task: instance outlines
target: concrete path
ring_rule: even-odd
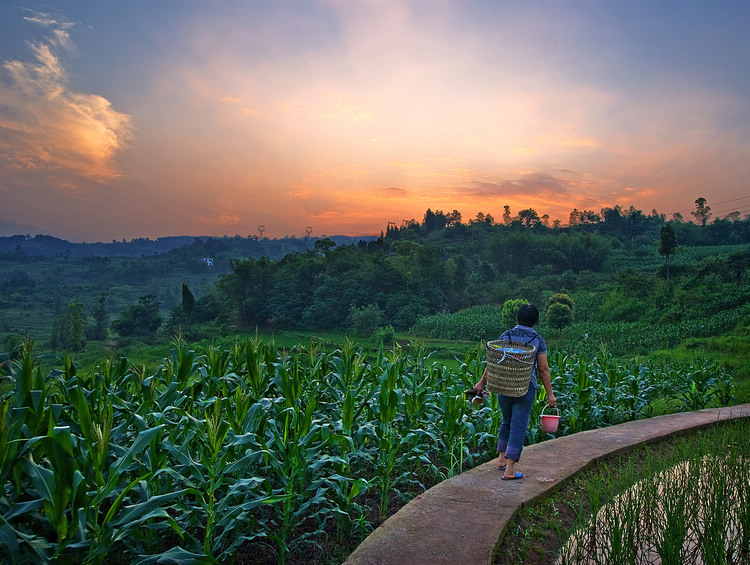
[[[579,433],[525,447],[516,469],[524,473],[524,479],[515,481],[501,481],[496,461],[491,461],[439,484],[413,499],[368,536],[348,558],[344,565],[422,565],[443,564],[458,565],[491,564],[496,544],[514,516],[522,506],[553,491],[562,482],[578,473],[595,461],[627,451],[635,446],[656,441],[677,433],[705,427],[717,421],[750,416],[750,403],[737,406],[662,416]]]

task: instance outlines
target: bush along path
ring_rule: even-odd
[[[81,374],[68,356],[50,370],[47,358],[33,356],[33,343],[27,343],[18,357],[0,356],[1,398],[0,407],[0,557],[6,562],[155,563],[160,560],[181,563],[278,563],[327,560],[340,562],[378,525],[406,502],[436,484],[493,458],[500,415],[494,398],[478,409],[464,400],[463,391],[478,381],[485,365],[482,346],[468,352],[455,370],[433,361],[426,347],[418,343],[372,354],[349,343],[328,353],[314,343],[285,350],[259,340],[247,340],[227,350],[211,348],[199,355],[178,338],[170,355],[156,368],[115,358],[105,360],[90,374]],[[603,352],[599,357],[552,356],[552,369],[561,412],[561,432],[568,433],[648,417],[653,399],[666,395],[686,410],[731,398],[731,377],[718,368],[700,365],[659,367],[622,363]],[[530,444],[551,438],[535,425],[528,431]]]

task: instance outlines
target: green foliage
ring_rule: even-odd
[[[551,303],[548,307],[546,312],[547,324],[552,328],[559,330],[571,324],[574,320],[573,311],[566,305],[559,303]]]
[[[210,349],[200,357],[179,341],[152,375],[124,360],[106,362],[91,376],[79,375],[72,363],[44,378],[27,348],[19,362],[7,366],[17,387],[3,399],[0,467],[6,496],[0,507],[3,517],[3,557],[13,561],[53,562],[61,557],[95,563],[107,562],[112,553],[142,556],[148,562],[190,557],[192,562],[224,562],[243,552],[253,553],[272,542],[281,562],[324,538],[328,521],[334,521],[342,544],[356,544],[370,530],[365,521],[364,494],[376,488],[384,516],[396,493],[418,492],[455,469],[455,456],[469,464],[491,449],[493,431],[468,438],[483,427],[483,419],[462,402],[451,407],[451,415],[472,422],[456,424],[448,435],[443,408],[435,401],[468,386],[464,380],[446,382],[445,372],[424,363],[429,356],[422,348],[408,354],[397,349],[373,362],[350,345],[326,354],[313,345],[283,352],[259,341],[248,341],[229,350]],[[448,454],[447,437],[461,442],[460,452],[429,460],[435,442]],[[405,414],[402,398],[416,396]]]
[[[547,302],[548,307],[555,304],[559,304],[566,307],[572,311],[574,307],[574,302],[568,294],[564,292],[560,292],[550,296]]]
[[[93,313],[94,323],[88,336],[90,339],[97,340],[104,340],[108,338],[109,316],[106,305],[107,293],[102,293],[99,297],[96,308]]]
[[[597,356],[566,355],[555,351],[550,357],[551,374],[561,416],[560,423],[566,434],[647,417],[651,415],[656,398],[667,399],[677,409],[686,411],[702,409],[710,406],[732,404],[735,400],[731,394],[733,386],[733,377],[725,368],[705,361],[683,364],[671,362],[646,364],[632,361],[619,361],[608,352],[606,348],[602,348]]]
[[[559,330],[573,323],[574,318],[573,309],[574,305],[573,301],[568,294],[560,292],[553,295],[548,299],[548,304],[546,312],[546,321],[549,326],[555,329]]]
[[[748,350],[749,338],[734,330],[738,324],[750,314],[750,304],[735,310],[719,311],[705,318],[655,324],[646,322],[577,322],[563,329],[557,341],[565,350],[575,351],[588,355],[595,355],[603,345],[616,357],[632,358],[636,356],[653,356],[661,350],[666,357],[673,357],[678,353],[681,360],[688,361],[703,357],[712,352],[720,353],[725,352],[724,356],[740,374],[749,374],[746,369],[741,368],[744,359],[743,352]],[[540,325],[540,332],[544,333],[544,326]],[[731,332],[724,338],[718,337]]]
[[[523,298],[516,298],[518,299],[507,300],[504,302],[500,315],[502,324],[508,327],[512,327],[516,324],[518,312],[521,306],[529,303],[529,301]]]
[[[19,334],[10,333],[5,336],[2,343],[3,351],[7,352],[10,359],[15,359],[19,356],[24,343],[28,341],[28,336],[25,337]]]
[[[0,398],[0,475],[5,491],[0,505],[3,559],[13,562],[58,562],[63,556],[76,562],[107,563],[114,555],[139,556],[147,563],[180,559],[209,563],[248,558],[272,545],[280,563],[302,555],[316,555],[316,543],[339,544],[346,555],[372,527],[367,518],[375,511],[381,519],[391,514],[396,498],[407,500],[437,482],[493,457],[500,415],[494,398],[478,410],[464,400],[463,391],[478,381],[484,369],[484,349],[472,346],[453,368],[431,360],[432,352],[422,343],[384,348],[376,356],[348,341],[328,353],[315,343],[281,348],[254,338],[223,348],[210,346],[200,355],[178,338],[169,353],[154,370],[121,358],[102,361],[92,373],[83,375],[69,358],[46,374],[27,341],[15,362],[2,355],[0,365],[12,387]],[[716,403],[733,382],[723,368],[708,364],[645,364],[618,361],[604,349],[595,357],[554,353],[549,356],[563,434],[650,416],[654,400],[665,397],[676,409]],[[541,390],[528,433],[529,442],[544,440],[537,412],[544,398]],[[681,402],[694,389],[702,392],[697,405]]]
[[[335,330],[347,329],[350,307],[378,306],[387,322],[402,332],[415,324],[418,318],[480,305],[499,304],[519,296],[543,305],[551,295],[566,288],[579,306],[575,316],[582,321],[678,321],[703,317],[719,309],[734,308],[750,300],[746,279],[750,220],[717,219],[702,225],[686,222],[666,222],[662,215],[615,207],[596,213],[590,210],[576,211],[576,223],[568,227],[550,227],[534,220],[533,208],[523,210],[524,221],[508,214],[508,223],[479,222],[461,223],[460,213],[426,212],[423,225],[411,220],[400,228],[390,227],[383,238],[350,246],[337,240],[267,240],[263,238],[186,238],[181,248],[159,253],[160,243],[145,240],[128,243],[67,245],[73,250],[65,260],[58,242],[59,257],[37,257],[25,254],[45,244],[44,238],[21,238],[11,244],[24,250],[0,251],[0,317],[0,332],[50,337],[52,323],[68,302],[84,303],[93,319],[89,339],[106,339],[105,325],[97,320],[97,298],[107,292],[106,310],[115,319],[146,294],[153,294],[165,312],[174,315],[174,308],[191,309],[190,295],[180,293],[184,283],[195,300],[194,310],[172,320],[165,331],[172,333],[178,326],[193,337],[214,335],[226,325],[251,330],[256,328]],[[680,245],[664,262],[653,242],[661,242],[662,231],[672,230]],[[90,248],[97,253],[128,251],[127,256],[78,256]],[[201,260],[212,256],[212,268]]]
[[[382,313],[379,307],[375,305],[369,305],[358,308],[351,305],[348,318],[347,320],[350,328],[357,336],[371,336],[382,324],[383,318]]]
[[[707,432],[697,432],[687,439],[673,440],[661,449],[637,454],[619,468],[617,464],[603,464],[582,483],[584,493],[574,504],[578,515],[569,539],[562,548],[561,557],[564,563],[583,562],[672,563],[707,562],[718,563],[745,563],[747,558],[749,521],[745,503],[750,496],[747,475],[750,470],[748,459],[748,423],[742,420],[713,425]]]
[[[183,283],[182,288],[182,308],[185,313],[188,317],[192,315],[195,309],[196,302],[195,298],[193,294],[190,290],[187,284]]]
[[[395,331],[392,325],[387,325],[387,326],[378,328],[373,334],[373,338],[378,342],[386,347],[390,347],[394,343],[395,335]]]
[[[27,293],[32,291],[36,286],[36,281],[25,271],[18,270],[10,273],[0,284],[0,290],[9,294],[16,292],[22,292]]]
[[[659,251],[660,255],[665,256],[666,260],[669,261],[669,259],[674,253],[677,247],[677,242],[675,234],[671,224],[667,223],[661,228],[660,235],[660,242]]]
[[[395,497],[410,498],[436,482],[492,457],[500,418],[494,398],[478,411],[463,399],[463,390],[477,382],[485,366],[482,346],[472,347],[453,368],[431,360],[432,353],[421,343],[381,350],[376,356],[347,342],[327,353],[317,343],[282,348],[255,338],[224,348],[210,347],[200,356],[179,339],[155,370],[122,358],[103,361],[87,376],[69,359],[45,376],[27,341],[16,361],[0,360],[13,387],[0,402],[0,471],[6,497],[2,502],[4,557],[16,561],[50,562],[62,555],[94,563],[106,562],[113,553],[142,556],[150,562],[188,556],[198,562],[221,562],[273,544],[281,562],[308,551],[335,531],[336,542],[350,551],[369,530],[367,518],[375,509],[382,518],[390,513]],[[642,364],[618,361],[604,349],[594,357],[551,353],[550,362],[560,411],[562,434],[649,416],[655,399],[665,396],[676,410],[731,400],[732,380],[723,368],[710,364]],[[530,442],[545,440],[535,412],[527,435]],[[702,392],[695,405],[682,402],[694,389]]]
[[[695,218],[702,226],[706,225],[711,215],[711,207],[706,204],[707,200],[703,197],[701,197],[695,200],[696,210],[692,211],[691,213]]]
[[[85,305],[78,303],[70,303],[56,319],[53,328],[51,338],[51,344],[54,349],[61,348],[73,352],[81,351],[86,343],[85,337],[88,323],[84,314]]]
[[[121,336],[125,337],[154,335],[163,322],[159,309],[159,303],[154,295],[145,295],[140,298],[138,303],[133,305],[123,312],[112,324],[113,329]]]
[[[271,315],[268,298],[274,275],[279,268],[279,264],[271,262],[265,256],[258,259],[251,258],[231,261],[232,275],[222,275],[217,286],[218,290],[226,296],[232,303],[235,316],[240,324],[247,327],[264,326]]]

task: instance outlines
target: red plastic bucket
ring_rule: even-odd
[[[551,407],[548,405],[543,408],[541,416],[541,427],[544,432],[549,433],[554,433],[558,430],[559,420],[559,412],[556,407]],[[547,408],[553,408],[558,414],[546,414],[544,413]]]

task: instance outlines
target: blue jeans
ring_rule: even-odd
[[[525,438],[531,411],[537,391],[532,383],[528,391],[522,397],[510,397],[498,394],[498,402],[502,412],[502,419],[497,444],[498,453],[505,453],[505,457],[519,462]]]

